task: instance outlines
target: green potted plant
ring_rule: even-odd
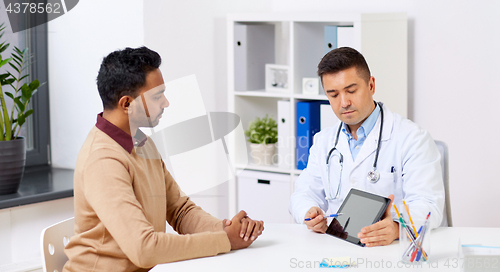
[[[271,165],[273,157],[276,147],[276,142],[278,141],[278,137],[277,122],[272,118],[267,115],[262,118],[256,117],[256,119],[249,124],[249,129],[245,130],[245,134],[248,138],[249,143],[250,141],[251,154],[254,164],[261,165]]]
[[[28,53],[28,49],[21,50],[15,46],[10,58],[4,58],[3,54],[10,44],[3,41],[0,45],[0,69],[5,72],[0,73],[0,195],[13,193],[17,192],[21,180],[23,175],[26,158],[26,146],[24,137],[20,137],[19,134],[22,126],[25,122],[27,117],[33,113],[33,109],[29,109],[28,104],[40,84],[36,79],[29,83],[23,83],[29,75],[26,70],[30,63],[30,57]],[[11,109],[7,108],[6,99],[7,97],[13,100],[13,105]],[[0,26],[0,40],[3,38],[5,26],[3,22]],[[4,86],[12,86],[12,92],[4,91]],[[8,64],[11,67],[10,71],[2,67]]]

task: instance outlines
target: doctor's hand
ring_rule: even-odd
[[[321,233],[325,233],[328,228],[327,223],[327,219],[324,215],[322,210],[318,207],[312,207],[306,214],[305,218],[303,219],[310,218],[312,219],[308,221],[304,221],[308,228],[309,229],[313,230],[315,232]]]
[[[366,244],[367,247],[379,246],[384,245],[388,245],[392,243],[395,239],[399,238],[399,224],[393,221],[391,215],[391,205],[394,200],[394,195],[391,194],[389,197],[391,199],[391,203],[387,208],[384,215],[382,220],[371,225],[363,228],[361,230],[358,234],[358,238],[360,238],[361,242]]]

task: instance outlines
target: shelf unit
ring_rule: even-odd
[[[329,25],[344,26],[352,26],[354,33],[353,47],[362,53],[366,59],[376,83],[375,100],[384,102],[393,111],[407,117],[407,13],[394,13],[364,14],[360,13],[292,14],[270,13],[272,14],[228,14],[227,19],[227,55],[228,111],[239,115],[244,129],[257,116],[261,117],[267,114],[277,118],[277,101],[282,100],[290,101],[289,121],[291,120],[291,134],[284,137],[295,137],[296,103],[300,101],[319,100],[328,100],[324,94],[314,95],[302,95],[302,77],[316,77],[317,65],[325,53],[324,44],[324,27]],[[252,165],[248,154],[249,146],[235,146],[234,141],[228,140],[229,149],[233,151],[232,158],[248,157],[248,165],[235,158],[235,168],[285,174],[289,176],[291,192],[293,192],[293,182],[302,171],[295,168],[295,161],[288,168],[281,168],[275,165],[269,166]],[[284,65],[289,67],[289,92],[265,92],[265,63]],[[229,184],[229,216],[236,214],[238,208],[237,193],[237,182],[233,179]],[[295,158],[295,140],[290,154]],[[258,192],[246,192],[255,195],[258,200]]]

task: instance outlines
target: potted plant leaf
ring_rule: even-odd
[[[276,148],[276,142],[278,141],[278,137],[277,122],[272,118],[267,115],[262,118],[256,117],[256,119],[249,124],[249,129],[245,130],[245,134],[248,138],[249,143],[250,141],[251,154],[254,164],[261,165],[271,165],[272,161]]]
[[[27,53],[28,49],[21,50],[15,46],[12,52],[10,58],[4,58],[4,53],[10,44],[4,41],[0,43],[0,70],[6,72],[0,72],[0,195],[5,194],[16,193],[23,175],[26,158],[26,146],[24,137],[19,136],[20,131],[28,116],[32,114],[33,110],[29,108],[28,104],[40,84],[36,79],[29,83],[25,82],[29,75],[26,70],[30,64],[31,56]],[[4,23],[0,24],[0,42],[3,36],[5,28]],[[6,98],[10,98],[13,102],[13,106],[9,109],[6,103]],[[12,86],[12,92],[4,91],[4,86]],[[2,68],[8,64],[8,69]]]

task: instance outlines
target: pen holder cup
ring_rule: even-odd
[[[430,231],[429,220],[413,220],[414,225],[407,221],[408,225],[399,224],[399,257],[400,261],[406,264],[412,264],[425,263],[430,262],[429,258],[431,257]]]

